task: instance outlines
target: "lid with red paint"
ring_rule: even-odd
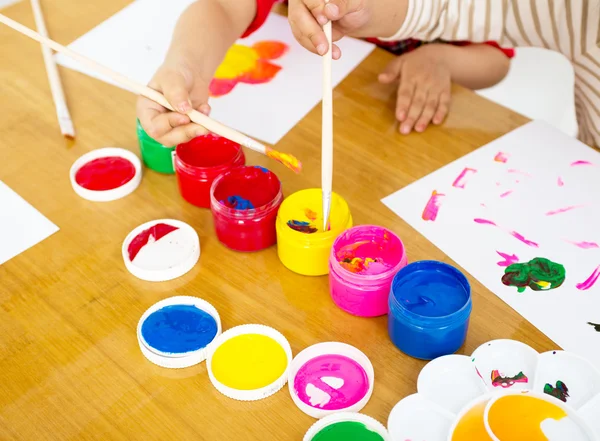
[[[198,235],[192,227],[183,222],[170,219],[162,219],[145,223],[136,228],[126,237],[122,247],[122,253],[126,268],[134,275],[142,280],[157,282],[171,280],[183,275],[192,269],[198,261],[200,256],[200,244]]]
[[[141,160],[133,153],[124,149],[111,147],[107,147],[88,152],[75,161],[70,170],[70,179],[75,192],[84,199],[101,202],[112,201],[126,196],[133,192],[140,184],[142,175]]]

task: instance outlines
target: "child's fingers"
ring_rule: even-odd
[[[151,137],[151,134],[153,125],[152,124],[153,120],[158,116],[162,114],[166,111],[163,107],[151,100],[145,97],[141,96],[137,99],[136,108],[136,113],[142,127]]]
[[[157,139],[162,138],[171,131],[176,128],[191,123],[190,119],[185,115],[180,114],[176,112],[167,112],[158,115],[152,119],[147,132],[152,138]]]
[[[433,93],[430,91],[428,95],[427,101],[424,107],[421,115],[417,121],[415,125],[415,130],[418,132],[423,132],[431,122],[439,106],[439,93]]]
[[[324,8],[325,4],[323,0],[303,0],[302,2],[304,5],[306,7],[321,26],[325,25],[329,21],[324,12]]]
[[[337,60],[341,58],[341,50],[338,46],[334,44],[332,48],[332,58],[335,60]]]
[[[208,131],[204,128],[194,123],[191,123],[174,128],[164,135],[154,139],[158,142],[168,147],[175,146],[179,144],[187,142],[199,136],[205,135]]]
[[[378,77],[379,81],[384,84],[388,84],[392,83],[397,80],[399,76],[402,69],[403,61],[403,57],[398,57],[389,63],[384,70]]]
[[[451,95],[450,92],[443,92],[440,96],[438,106],[435,114],[432,120],[434,124],[438,125],[442,123],[446,117],[449,111],[451,99]]]
[[[405,121],[412,101],[416,86],[414,82],[406,79],[401,79],[397,95],[396,114],[396,118],[401,122]]]
[[[421,87],[417,87],[411,102],[406,119],[402,123],[400,127],[400,132],[405,135],[409,134],[412,130],[417,120],[421,115],[425,106],[427,98],[427,91]]]
[[[303,5],[298,5],[288,12],[289,14],[288,19],[294,35],[297,41],[306,49],[312,52],[323,56],[328,50],[328,43],[324,31],[314,18],[308,9]]]
[[[174,72],[170,72],[164,75],[163,75],[160,81],[161,88],[165,97],[176,111],[183,113],[189,112],[192,108],[191,100],[189,94],[188,87],[184,77],[180,73]]]

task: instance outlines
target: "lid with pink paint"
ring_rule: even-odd
[[[122,148],[107,147],[88,152],[75,161],[70,170],[70,181],[76,193],[83,198],[91,201],[104,202],[120,199],[130,194],[139,186],[142,176],[142,169],[140,160],[134,153]]]
[[[145,223],[134,229],[125,239],[122,246],[122,254],[126,268],[134,275],[143,280],[157,282],[171,280],[183,275],[192,269],[198,261],[200,256],[200,244],[198,235],[192,227],[181,221],[169,219],[162,219]]]
[[[304,413],[315,418],[322,418],[337,412],[358,412],[366,405],[372,395],[374,384],[374,369],[369,359],[362,351],[350,345],[339,342],[326,342],[316,344],[305,349],[294,358],[290,367],[288,377],[289,392],[294,402]]]

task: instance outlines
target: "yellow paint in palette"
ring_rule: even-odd
[[[484,423],[484,414],[489,398],[474,405],[461,417],[452,434],[451,441],[491,441],[492,439],[488,434],[487,430]]]
[[[256,390],[270,385],[279,379],[287,369],[288,361],[286,353],[282,346],[272,338],[262,334],[242,334],[226,341],[217,348],[212,358],[212,371],[215,378],[224,385],[230,388],[240,390]]]
[[[316,276],[328,274],[329,270],[329,255],[335,238],[344,231],[352,226],[352,218],[349,207],[345,200],[335,193],[332,194],[330,221],[330,227],[329,231],[323,231],[322,196],[322,189],[307,189],[295,193],[286,198],[279,209],[276,225],[277,232],[278,254],[281,261],[288,269],[303,275]],[[290,221],[304,222],[308,224],[307,232],[303,232],[288,225]]]

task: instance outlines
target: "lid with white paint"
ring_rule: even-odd
[[[133,153],[128,150],[120,148],[108,147],[88,152],[75,161],[70,170],[70,180],[74,190],[81,197],[90,201],[105,202],[120,199],[132,193],[140,184],[142,177],[142,168],[140,159]]]
[[[291,364],[288,376],[288,385],[290,394],[295,404],[305,413],[315,418],[322,418],[337,412],[358,412],[366,405],[372,395],[374,384],[374,369],[369,359],[362,351],[348,344],[337,342],[326,342],[316,344],[305,349],[296,356]]]
[[[200,256],[200,244],[198,235],[192,227],[183,222],[170,219],[162,219],[146,223],[134,229],[125,239],[122,246],[122,254],[126,268],[134,275],[139,278],[148,281],[157,282],[171,280],[181,276],[191,270],[198,261]]]
[[[137,330],[138,342],[142,353],[151,362],[165,368],[184,368],[200,363],[206,359],[209,347],[222,332],[220,317],[217,311],[211,304],[200,298],[188,296],[175,296],[160,301],[152,306],[143,314],[138,323]]]
[[[207,360],[207,368],[210,381],[219,392],[230,398],[241,401],[253,401],[267,398],[280,390],[288,380],[288,370],[292,360],[292,351],[287,339],[275,329],[262,325],[248,324],[232,328],[221,334],[211,346]]]

